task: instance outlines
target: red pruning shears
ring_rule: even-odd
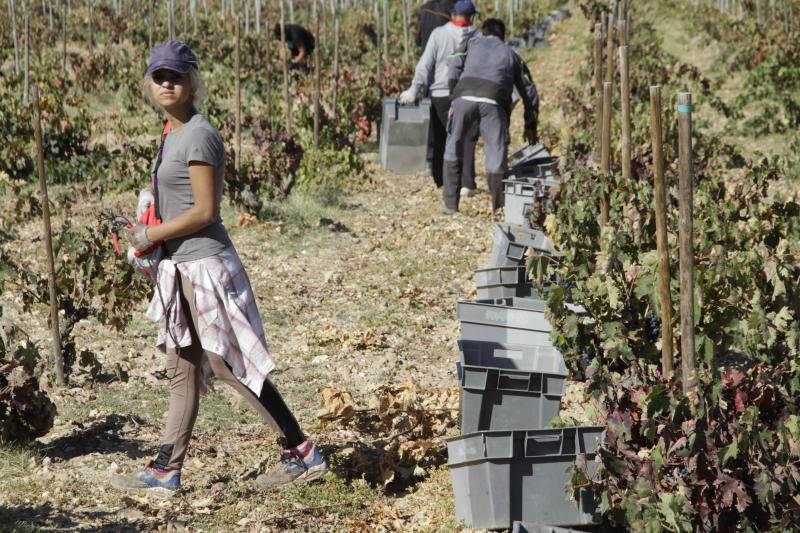
[[[118,256],[122,256],[122,251],[119,242],[118,234],[121,229],[133,227],[131,223],[126,217],[120,215],[116,215],[113,210],[101,210],[98,216],[98,220],[101,225],[101,229],[111,234],[113,246]]]
[[[98,214],[98,219],[101,224],[107,224],[104,228],[111,236],[114,248],[118,256],[122,255],[118,234],[121,229],[129,229],[134,226],[125,216],[117,215],[111,210],[103,210]],[[155,210],[155,206],[151,204],[138,220],[138,222],[149,226],[154,226],[160,224],[160,220],[156,217]],[[135,250],[133,254],[137,257],[149,254],[162,243],[159,241],[149,248],[145,250]]]

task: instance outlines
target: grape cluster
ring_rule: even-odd
[[[647,341],[653,343],[657,342],[661,334],[661,320],[651,311],[648,312],[645,318],[645,337]]]

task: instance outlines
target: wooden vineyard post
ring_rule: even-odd
[[[338,9],[333,12],[333,17],[334,33],[333,37],[334,45],[334,51],[332,79],[332,112],[335,116],[337,112],[338,86],[339,74],[339,45],[340,33]]]
[[[280,24],[281,46],[281,56],[283,75],[283,90],[285,114],[285,127],[288,135],[291,136],[291,110],[289,96],[289,77],[287,59],[285,24],[285,11],[284,0],[280,0],[280,11],[281,15]]]
[[[237,16],[234,20],[235,24],[235,104],[236,108],[235,119],[235,135],[236,139],[235,162],[235,167],[238,174],[241,163],[241,151],[242,147],[241,132],[241,86],[240,53],[240,42],[241,24],[240,20]]]
[[[24,74],[23,97],[23,105],[27,106],[29,98],[29,82],[30,60],[30,18],[27,9],[24,18]]]
[[[272,124],[272,96],[273,74],[273,64],[271,51],[272,31],[269,18],[267,18],[265,26],[266,30],[266,91],[267,107],[266,111],[268,124]]]
[[[602,23],[596,23],[594,33],[593,48],[594,70],[594,76],[596,123],[596,152],[599,156],[601,150],[602,124]]]
[[[90,51],[93,51],[94,45],[93,22],[93,0],[88,0],[88,30],[89,34],[88,41]]]
[[[383,46],[383,60],[387,67],[388,66],[389,60],[389,40],[388,36],[389,28],[388,20],[389,14],[389,4],[388,0],[383,0],[382,29],[383,34],[382,38]]]
[[[409,11],[408,0],[402,0],[403,18],[403,28],[404,30],[403,35],[404,57],[404,64],[409,65]]]
[[[514,26],[514,17],[513,0],[508,0],[507,5],[508,32],[507,33],[509,37],[513,36]]]
[[[43,228],[45,235],[45,252],[48,264],[48,284],[50,304],[50,321],[52,341],[52,355],[55,366],[57,385],[63,387],[65,383],[59,324],[58,305],[56,289],[51,227],[48,195],[45,176],[44,161],[44,153],[41,123],[41,114],[39,104],[39,93],[38,86],[33,86],[34,130],[37,149],[37,161],[42,211]]]
[[[376,44],[376,84],[378,88],[380,98],[382,99],[384,94],[383,91],[383,78],[382,73],[383,71],[381,57],[381,31],[379,30],[381,23],[379,3],[379,0],[374,0],[373,6],[374,8],[374,16],[377,39]]]
[[[612,98],[612,84],[604,81],[602,95],[602,124],[601,147],[601,171],[603,187],[600,200],[600,222],[601,226],[607,225],[609,221],[609,195],[607,190],[604,190],[608,187],[610,168],[610,144],[611,122]]]
[[[626,11],[625,14],[625,25],[624,29],[625,33],[625,38],[626,46],[630,41],[631,23],[631,19],[630,12]]]
[[[673,373],[673,367],[672,308],[670,286],[670,273],[666,219],[666,191],[664,179],[664,168],[661,93],[661,86],[650,86],[651,115],[651,133],[653,160],[656,232],[658,260],[658,288],[660,303],[661,338],[662,342],[662,372],[665,378],[669,379]]]
[[[619,59],[621,82],[622,130],[621,143],[622,167],[622,176],[626,183],[631,179],[631,127],[630,104],[629,68],[628,61],[628,46],[621,46],[619,49]]]
[[[16,0],[8,0],[8,6],[10,14],[12,29],[12,35],[14,47],[14,66],[16,75],[20,75],[20,66],[19,49],[18,34],[16,20]]]
[[[688,393],[694,389],[696,376],[694,330],[694,268],[693,245],[693,179],[692,156],[692,94],[687,92],[678,93],[679,167],[680,176],[679,183],[679,221],[680,265],[680,315],[681,337],[682,380],[684,393]]]
[[[154,0],[148,0],[148,49],[152,49],[153,45],[153,28],[155,23],[154,18],[154,5],[153,7]]]
[[[613,13],[609,13],[606,28],[606,36],[607,40],[606,51],[606,64],[605,81],[608,82],[613,83],[614,71],[614,17]]]
[[[627,23],[625,19],[619,19],[617,25],[619,42],[619,46],[628,46]]]
[[[320,118],[320,95],[321,91],[320,80],[320,51],[317,51],[314,55],[315,79],[314,106],[313,129],[314,148],[319,148]],[[318,4],[317,0],[314,0],[315,33],[319,36],[320,26],[320,11],[323,7]]]
[[[261,0],[255,0],[255,30],[257,34],[261,35]]]
[[[69,9],[66,0],[62,0],[62,69],[62,78],[66,81],[67,75],[66,65],[67,63],[67,22]]]

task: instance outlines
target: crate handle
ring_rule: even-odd
[[[526,435],[524,445],[525,457],[537,457],[558,456],[562,454],[562,436],[559,434],[552,434],[550,435]],[[532,441],[543,446],[551,446],[556,450],[552,453],[529,453],[529,442]]]
[[[461,373],[461,385],[463,388],[479,390],[486,390],[489,379],[489,369],[483,368],[477,368],[466,365],[463,365]],[[478,376],[482,375],[483,379],[478,378],[477,384],[474,379],[470,379],[470,383],[467,385],[467,380],[468,376]]]
[[[504,391],[541,392],[541,379],[539,379],[539,390],[535,390],[535,387],[532,387],[536,382],[532,379],[536,373],[521,371],[502,370],[497,372],[497,385],[496,389],[499,391]],[[500,386],[503,379],[508,385]]]

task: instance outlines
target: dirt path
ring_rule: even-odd
[[[323,443],[347,437],[334,426],[319,426],[320,387],[332,386],[352,392],[357,406],[366,406],[369,390],[377,385],[411,382],[425,388],[455,390],[458,329],[455,313],[455,300],[473,296],[472,270],[487,264],[493,230],[484,178],[478,180],[483,193],[465,202],[462,215],[450,218],[439,214],[441,198],[427,175],[393,175],[380,170],[372,153],[368,167],[373,181],[347,196],[330,201],[311,195],[295,195],[284,205],[276,206],[275,221],[235,228],[239,215],[228,207],[223,214],[253,284],[273,354],[280,368],[273,379],[296,411],[302,426]],[[447,470],[440,467],[402,496],[389,496],[359,480],[347,484],[333,475],[321,484],[271,493],[257,492],[252,481],[254,471],[278,459],[272,437],[240,399],[219,385],[203,399],[184,478],[185,492],[168,502],[118,494],[107,488],[108,473],[137,467],[156,451],[168,394],[167,384],[152,375],[163,367],[162,356],[152,346],[154,328],[143,315],[145,304],[141,302],[125,336],[116,336],[90,320],[79,325],[78,345],[95,350],[107,371],[118,365],[130,375],[128,383],[84,384],[52,394],[60,410],[55,427],[36,451],[0,448],[0,522],[26,528],[94,530],[202,530],[281,531],[294,529],[322,531],[373,530],[380,523],[385,530],[456,531]],[[549,48],[533,53],[528,59],[541,93],[544,122],[560,128],[559,92],[574,79],[575,57],[582,52],[586,22],[576,9],[572,17],[556,25]],[[27,329],[39,340],[47,339],[44,311],[38,324],[27,320]],[[521,146],[521,111],[514,113],[512,149]],[[19,314],[19,301],[5,294],[3,304],[12,319]],[[90,221],[89,211],[70,214],[74,220]],[[132,195],[117,201],[130,204]]]

